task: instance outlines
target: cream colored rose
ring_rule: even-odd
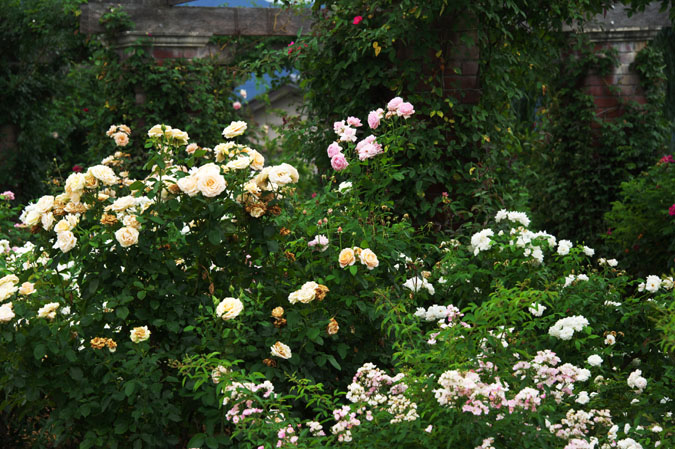
[[[19,278],[16,275],[10,274],[0,278],[0,286],[7,284],[15,284],[19,282]]]
[[[90,174],[107,186],[111,186],[116,184],[119,182],[119,178],[115,174],[112,168],[105,165],[96,165],[88,169],[87,173]]]
[[[181,191],[191,197],[195,196],[200,191],[197,184],[197,176],[191,175],[178,179],[177,184]]]
[[[136,215],[131,214],[124,216],[124,217],[122,221],[124,225],[125,226],[133,228],[139,230],[141,229],[141,225],[139,221],[137,220]]]
[[[126,125],[123,124],[118,126],[119,131],[126,133],[128,135],[132,134],[131,133],[131,129]]]
[[[251,159],[250,167],[255,170],[262,170],[264,167],[265,159],[262,154],[257,151],[252,149],[248,149],[250,151],[247,151],[248,155]],[[245,152],[246,150],[247,148],[245,148]]]
[[[279,306],[273,309],[271,315],[275,318],[279,318],[283,317],[285,311],[284,311],[283,307]]]
[[[250,165],[251,161],[251,158],[247,156],[240,156],[233,160],[232,160],[225,165],[226,169],[228,169],[241,170],[246,168]]]
[[[7,299],[15,293],[18,289],[15,284],[11,283],[6,283],[4,284],[0,284],[0,301],[3,301]]]
[[[117,126],[115,125],[111,125],[109,129],[106,132],[106,136],[111,137],[117,130]]]
[[[231,153],[232,148],[236,145],[234,142],[225,142],[227,143],[222,143],[215,146],[213,150],[217,162],[221,162],[225,160]]]
[[[29,282],[24,282],[21,286],[19,290],[19,294],[24,295],[29,295],[35,293],[35,291],[34,284]]]
[[[44,230],[50,230],[54,224],[55,219],[53,213],[49,212],[41,216],[41,222]]]
[[[133,245],[137,243],[139,235],[139,231],[133,227],[125,226],[115,231],[115,236],[120,245],[125,248]]]
[[[54,232],[58,233],[66,231],[71,231],[78,224],[79,220],[76,215],[69,214],[57,223],[54,228]]]
[[[52,302],[45,305],[38,310],[38,317],[41,318],[54,319],[56,315],[56,310],[59,308],[60,304],[56,302]]]
[[[193,143],[191,143],[185,149],[188,154],[192,154],[199,148],[197,144]]]
[[[283,164],[276,166],[271,167],[269,173],[269,181],[280,186],[283,186],[292,183],[297,183],[299,176],[297,170],[289,164],[283,163]]]
[[[247,123],[243,121],[234,121],[223,130],[222,135],[226,138],[230,139],[243,134],[247,128]]]
[[[71,200],[75,202],[79,202],[79,199],[85,187],[86,183],[85,175],[81,173],[73,173],[66,179],[65,191],[68,195]]]
[[[113,211],[117,212],[121,212],[136,205],[136,198],[130,195],[128,195],[123,197],[116,199],[110,207]]]
[[[167,135],[172,138],[178,143],[182,145],[186,145],[189,139],[189,136],[187,132],[182,131],[178,129],[171,129],[166,132]]]
[[[261,217],[266,212],[266,208],[265,207],[262,203],[258,203],[253,205],[248,208],[249,212],[249,213],[252,217],[257,218]]]
[[[147,326],[143,326],[141,327],[137,327],[133,328],[130,332],[130,338],[133,343],[139,343],[145,341],[149,339],[152,331],[149,331]]]
[[[63,253],[67,253],[75,247],[77,243],[77,239],[71,231],[57,232],[57,238],[56,243],[54,247],[60,249]]]
[[[215,197],[224,191],[226,187],[226,182],[224,178],[220,173],[220,168],[211,162],[210,164],[200,167],[195,176],[197,177],[197,186],[202,195],[209,197]]]
[[[372,250],[368,249],[364,249],[359,256],[361,263],[367,266],[368,269],[371,270],[379,266],[379,261],[376,255]]]
[[[11,321],[15,316],[14,312],[13,311],[13,305],[10,301],[10,303],[4,304],[0,306],[0,323],[3,323]]]
[[[54,205],[54,200],[55,200],[54,196],[49,195],[45,195],[39,199],[35,206],[36,210],[43,214],[50,211]]]
[[[247,192],[253,195],[258,195],[262,192],[261,191],[260,187],[256,184],[254,180],[250,180],[243,185],[243,189]]]
[[[113,135],[113,138],[117,146],[122,147],[126,146],[129,142],[129,138],[127,134],[123,132],[118,132]]]
[[[285,359],[291,359],[292,355],[290,347],[278,341],[271,347],[271,355],[277,357]]]
[[[355,265],[354,264],[356,260],[354,250],[351,248],[344,248],[340,253],[338,258],[341,268],[345,268],[347,266]]]
[[[93,189],[97,188],[99,184],[97,178],[94,177],[91,173],[87,172],[86,174],[85,172],[85,188],[89,189]]]
[[[236,318],[243,310],[243,305],[242,301],[236,298],[229,297],[224,299],[217,305],[216,310],[216,315],[226,321]]]
[[[41,222],[41,213],[36,209],[34,208],[30,210],[24,215],[22,215],[22,219],[23,223],[29,226],[33,226]]]
[[[162,126],[164,126],[167,132],[171,130],[171,127],[167,125],[158,125],[160,124],[153,126],[148,132],[148,136],[151,137],[162,137],[164,133],[163,129],[162,131]]]

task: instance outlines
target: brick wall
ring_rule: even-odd
[[[618,53],[618,65],[610,75],[602,77],[589,73],[584,80],[583,87],[585,92],[593,96],[596,109],[597,117],[610,120],[619,117],[623,114],[623,104],[634,101],[642,104],[646,103],[645,95],[640,83],[639,75],[631,69],[631,65],[635,60],[637,53],[647,45],[647,39],[638,41],[622,41],[600,42],[595,43],[595,49],[599,50],[607,48],[614,48]]]

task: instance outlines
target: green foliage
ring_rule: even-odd
[[[661,161],[653,165],[646,171],[629,181],[622,183],[617,201],[612,204],[612,208],[606,215],[606,220],[610,230],[604,239],[615,248],[616,252],[622,254],[621,258],[631,272],[641,276],[661,273],[675,268],[675,215],[675,208],[670,209],[675,202],[675,174],[671,156],[664,156]]]
[[[605,119],[597,116],[593,97],[582,90],[583,80],[590,74],[599,78],[609,75],[617,64],[615,51],[607,50],[597,51],[584,40],[579,40],[572,54],[564,61],[559,80],[550,89],[551,94],[546,96],[545,112],[541,113],[543,137],[531,155],[531,168],[536,174],[528,182],[532,196],[531,207],[534,212],[534,220],[542,227],[562,237],[578,240],[585,239],[591,245],[601,245],[601,236],[607,229],[602,217],[617,198],[618,186],[648,167],[650,161],[658,155],[668,136],[668,128],[663,112],[663,61],[661,52],[649,47],[641,51],[635,61],[635,67],[640,74],[648,102],[644,105],[623,101],[620,105],[624,113],[618,119]]]

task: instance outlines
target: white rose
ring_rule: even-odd
[[[187,132],[182,131],[178,129],[172,129],[168,131],[167,130],[166,134],[177,141],[178,143],[182,145],[186,145],[189,139],[189,136]]]
[[[15,293],[18,289],[14,284],[10,283],[6,283],[4,284],[0,284],[0,301],[3,301],[7,299]]]
[[[126,226],[119,229],[115,232],[115,236],[120,245],[125,248],[133,245],[137,243],[139,235],[139,231],[132,227]]]
[[[226,138],[230,139],[243,134],[247,128],[247,123],[243,121],[234,121],[222,131],[222,135]]]
[[[71,231],[67,230],[68,231],[57,232],[57,241],[53,248],[58,248],[64,253],[66,253],[73,249],[77,243],[77,239]]]
[[[278,341],[271,347],[271,355],[277,357],[285,359],[291,359],[292,355],[290,347]]]
[[[224,299],[217,305],[216,310],[216,315],[226,321],[236,318],[243,310],[243,305],[242,301],[237,298],[228,297]]]
[[[265,159],[262,154],[255,150],[250,149],[247,153],[251,159],[251,163],[250,165],[252,169],[257,170],[262,170],[264,166],[265,160]]]
[[[216,162],[221,162],[225,160],[225,158],[231,154],[231,149],[235,146],[235,142],[228,142],[226,143],[222,143],[215,146],[213,150],[216,158]]]
[[[45,230],[50,230],[54,224],[55,219],[53,214],[52,212],[48,212],[48,213],[42,215],[41,220],[42,225]]]
[[[297,170],[289,164],[283,163],[283,164],[276,166],[271,167],[268,175],[269,181],[280,186],[283,186],[292,183],[297,183],[299,176]]]
[[[592,366],[599,366],[602,364],[603,360],[599,355],[595,354],[589,356],[587,360],[588,363]]]
[[[70,231],[78,224],[79,218],[75,215],[69,214],[62,219],[56,224],[54,228],[54,232],[58,233],[66,231]]]
[[[22,219],[23,223],[29,226],[33,226],[39,223],[40,223],[41,217],[41,213],[36,209],[31,209],[33,210],[29,210],[26,214],[22,216]]]

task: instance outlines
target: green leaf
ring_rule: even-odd
[[[332,355],[328,355],[328,360],[331,365],[336,368],[336,369],[341,370],[341,366],[340,365]]]
[[[144,299],[146,296],[147,292],[144,290],[142,290],[137,292],[137,298],[140,300]]]
[[[193,436],[190,440],[187,445],[187,447],[194,448],[200,448],[204,443],[206,436],[206,435],[202,433],[198,433]]]
[[[33,351],[34,356],[36,360],[41,360],[46,354],[46,345],[45,345],[41,343],[37,345],[36,345]]]
[[[135,389],[135,383],[132,381],[130,381],[126,383],[124,387],[124,392],[127,397],[131,397]]]
[[[306,334],[309,339],[314,341],[319,336],[320,330],[317,328],[311,328],[307,330]]]
[[[217,449],[218,447],[218,443],[216,439],[212,436],[211,436],[206,439],[206,443],[209,448],[213,449]]]
[[[221,236],[221,232],[219,228],[213,228],[209,231],[208,235],[208,239],[211,244],[215,245],[219,245],[221,241],[222,237]]]
[[[350,274],[351,273],[354,277],[357,273],[357,266],[355,265],[353,265],[349,267]]]
[[[129,315],[129,310],[128,308],[124,306],[120,306],[115,309],[116,315],[119,318],[123,320]]]

